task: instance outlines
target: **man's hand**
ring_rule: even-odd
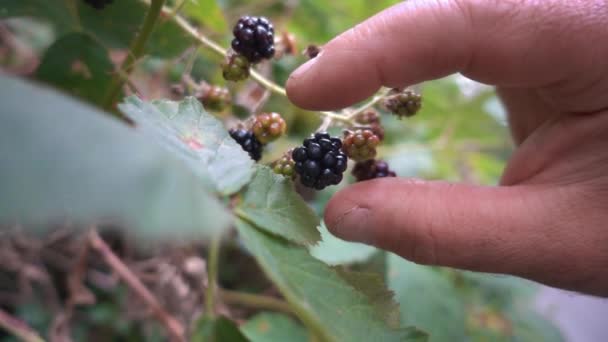
[[[512,135],[518,147],[507,166],[499,187],[486,187],[403,179],[382,179],[356,184],[338,193],[326,207],[325,222],[335,235],[348,240],[364,242],[389,250],[418,263],[448,266],[487,272],[514,274],[555,286],[608,297],[608,2],[600,0],[411,0],[392,7],[339,36],[324,46],[321,54],[294,72],[287,84],[289,99],[302,107],[319,110],[343,108],[372,95],[380,86],[401,87],[459,72],[478,81],[495,85],[508,110]]]

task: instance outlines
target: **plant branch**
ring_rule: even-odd
[[[140,31],[131,43],[127,56],[122,64],[119,72],[115,74],[107,91],[104,103],[104,108],[107,110],[111,110],[116,100],[125,81],[128,78],[134,67],[135,62],[142,57],[146,45],[154,29],[163,8],[165,0],[151,0],[150,4]]]
[[[222,289],[218,290],[221,300],[229,304],[239,305],[257,309],[263,309],[282,312],[290,314],[294,314],[294,313],[289,304],[282,300],[273,297],[248,293]]]
[[[92,229],[89,234],[89,242],[92,248],[98,252],[102,258],[132,290],[152,311],[157,318],[166,328],[173,341],[185,342],[185,330],[182,324],[165,311],[154,295],[150,292],[136,275],[115,255],[111,249],[99,235],[95,229]]]
[[[208,283],[206,293],[205,301],[206,306],[206,310],[205,314],[209,317],[215,317],[215,300],[217,285],[218,264],[220,244],[221,242],[221,236],[218,234],[212,238],[209,248],[208,255],[207,266],[208,264]]]
[[[349,113],[346,117],[350,120],[354,120],[355,117],[361,113],[369,109],[385,98],[387,96],[391,89],[389,88],[383,88],[372,99],[366,103]]]
[[[39,336],[35,331],[24,322],[12,316],[4,310],[0,309],[0,326],[16,337],[20,339],[25,342],[44,342],[44,339]]]

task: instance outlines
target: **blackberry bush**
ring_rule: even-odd
[[[406,117],[410,117],[414,115],[421,109],[422,103],[422,99],[421,95],[414,92],[410,90],[406,90],[401,92],[397,90],[393,90],[391,94],[384,100],[384,106],[391,112],[396,115],[400,118]]]
[[[229,130],[230,136],[238,143],[239,143],[244,150],[249,153],[250,157],[255,161],[259,161],[261,158],[263,150],[263,145],[255,136],[252,131],[247,130],[243,129],[233,129]]]
[[[265,17],[244,16],[239,19],[233,30],[234,38],[231,44],[233,50],[247,58],[248,61],[253,64],[257,63],[264,59],[269,59],[273,57],[275,53],[274,40],[274,29],[272,24]]]
[[[353,132],[347,131],[344,139],[342,148],[348,157],[356,161],[363,161],[373,159],[376,155],[376,148],[381,140],[373,132],[372,130],[366,129],[360,129]]]
[[[319,132],[304,140],[304,145],[293,150],[292,157],[295,162],[295,170],[300,177],[300,181],[304,186],[316,189],[321,190],[330,185],[337,185],[343,180],[343,173],[347,167],[347,157],[341,149],[343,144],[340,139],[331,136],[327,133],[323,132]]]
[[[94,8],[98,10],[100,10],[102,9],[113,2],[113,0],[83,0],[85,3]]]
[[[372,159],[365,161],[356,163],[352,170],[352,174],[358,182],[377,178],[392,177],[396,177],[395,172],[391,171],[388,165],[385,161]]]
[[[256,116],[252,129],[254,134],[261,143],[265,144],[275,140],[282,136],[286,131],[286,124],[284,120],[279,113],[264,113]]]

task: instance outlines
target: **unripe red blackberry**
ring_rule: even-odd
[[[384,105],[387,109],[400,118],[406,117],[410,117],[414,115],[421,109],[422,103],[422,99],[421,95],[414,92],[410,90],[406,90],[401,92],[397,90],[393,90],[384,100]]]
[[[269,59],[273,57],[275,52],[274,41],[274,29],[272,24],[265,17],[243,16],[238,21],[233,30],[234,38],[231,43],[232,49],[247,58],[250,63],[254,64],[259,62],[263,59]]]
[[[263,150],[263,145],[256,138],[253,132],[243,129],[230,129],[229,132],[230,136],[247,152],[248,152],[251,158],[256,161],[260,160]]]
[[[302,53],[310,59],[312,59],[318,56],[318,55],[321,51],[321,49],[319,46],[315,45],[308,45],[306,49]]]
[[[335,185],[340,183],[343,177],[343,173],[347,167],[347,156],[341,151],[342,145],[341,139],[333,138],[328,134],[323,132],[314,134],[309,138],[304,140],[303,146],[294,149],[292,153],[292,157],[295,162],[295,169],[300,177],[300,181],[304,186],[321,190],[330,185]]]
[[[257,138],[262,144],[266,144],[279,138],[286,132],[286,124],[284,120],[279,113],[264,113],[256,116],[252,129],[253,132]]]
[[[380,115],[377,111],[373,109],[369,109],[357,115],[355,119],[358,124],[364,125],[368,125],[370,130],[378,137],[380,141],[383,141],[385,133],[384,128],[382,127]]]
[[[288,178],[294,178],[296,173],[295,172],[295,163],[292,158],[291,153],[293,151],[289,151],[273,164],[273,171],[278,174],[282,175]]]
[[[369,129],[360,129],[353,132],[346,132],[342,148],[348,157],[356,161],[363,161],[373,159],[376,155],[376,148],[381,140]]]
[[[83,0],[85,3],[94,8],[98,10],[100,10],[102,9],[113,2],[113,0]]]
[[[390,177],[396,177],[395,172],[391,171],[388,165],[385,161],[379,160],[369,160],[365,161],[356,163],[352,171],[352,175],[355,177],[358,182],[377,178]]]
[[[197,96],[199,100],[203,104],[206,109],[216,111],[222,111],[226,108],[231,104],[231,94],[227,88],[214,85],[210,86],[207,86],[202,89],[201,93]]]
[[[250,64],[246,57],[235,53],[229,53],[222,64],[222,74],[224,79],[230,81],[238,82],[244,80],[248,78],[250,73]]]

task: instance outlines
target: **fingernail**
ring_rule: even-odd
[[[370,209],[362,207],[356,206],[340,215],[335,221],[328,223],[328,227],[333,234],[340,238],[351,241],[362,242],[373,244],[373,236],[372,232],[373,228],[371,225],[371,217],[372,213]]]

